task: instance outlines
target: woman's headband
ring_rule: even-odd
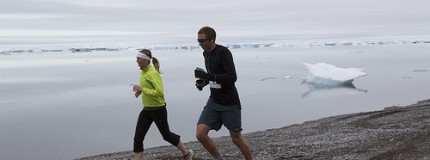
[[[137,57],[143,59],[150,61],[152,59],[150,57],[143,53],[139,52],[138,51]]]

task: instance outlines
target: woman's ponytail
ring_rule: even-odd
[[[160,64],[157,58],[153,57],[152,58],[152,62],[156,70],[160,73]]]

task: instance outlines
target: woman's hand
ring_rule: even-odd
[[[142,91],[142,89],[140,85],[134,85],[133,87],[133,91],[135,94],[136,99],[141,93]]]

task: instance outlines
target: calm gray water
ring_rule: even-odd
[[[58,53],[0,55],[0,159],[70,159],[104,153],[131,150],[135,124],[139,113],[142,108],[140,99],[134,98],[130,84],[139,82],[139,71],[135,62],[135,53],[124,52]],[[295,48],[248,48],[231,50],[234,56],[238,75],[237,85],[243,106],[242,116],[244,133],[275,128],[334,115],[375,110],[394,105],[407,105],[430,97],[430,62],[430,44],[410,44],[408,45],[391,45]],[[171,128],[172,131],[182,136],[183,142],[196,140],[194,136],[196,122],[209,94],[207,87],[200,93],[194,86],[193,68],[204,67],[201,50],[173,50],[171,51],[154,51],[154,56],[160,59]],[[338,88],[319,88],[301,83],[308,73],[302,62],[311,63],[325,62],[343,68],[355,67],[364,69],[368,75],[353,82],[354,86]],[[153,124],[145,142],[145,147],[168,145],[161,137]],[[211,136],[222,136],[228,134],[224,127],[220,132],[211,132]]]

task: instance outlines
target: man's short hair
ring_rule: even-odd
[[[202,27],[199,31],[198,34],[204,34],[206,35],[208,39],[212,39],[215,40],[216,38],[216,33],[214,29],[208,26],[204,26],[206,27]]]

